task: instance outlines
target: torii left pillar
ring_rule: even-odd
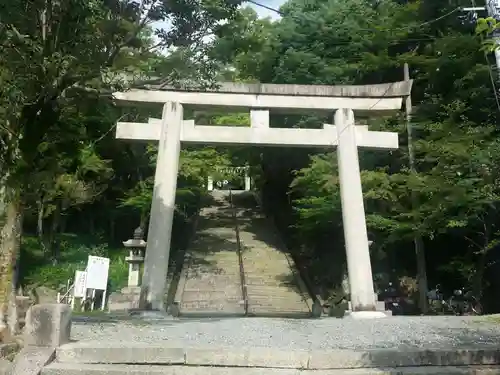
[[[141,309],[152,310],[165,310],[164,299],[170,251],[172,228],[175,206],[175,200],[181,143],[181,130],[183,122],[183,108],[180,103],[172,102],[166,102],[163,108],[161,127],[161,133],[159,142],[152,202],[149,225],[147,246],[145,255],[143,280],[141,287]]]

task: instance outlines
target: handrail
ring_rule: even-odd
[[[69,294],[74,288],[74,284],[71,284],[67,289],[66,293],[64,293],[61,297],[59,292],[57,298],[57,303],[63,303],[60,301],[65,301],[63,300],[67,299],[69,304],[69,298],[68,300]]]
[[[240,232],[235,207],[233,203],[233,195],[231,189],[229,192],[229,198],[232,215],[234,220],[236,236],[237,246],[237,250],[239,262],[240,274],[240,278],[242,289],[242,295],[244,303],[244,311],[245,315],[248,315],[248,295],[246,279],[244,269],[243,261],[242,248],[240,236]]]

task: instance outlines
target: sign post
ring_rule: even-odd
[[[94,256],[89,256],[88,260],[86,276],[85,293],[88,289],[92,289],[92,294],[93,300],[91,309],[94,310],[94,306],[95,290],[102,290],[103,292],[101,305],[101,309],[104,310],[105,306],[106,296],[107,290],[108,278],[110,259],[102,257]]]
[[[76,298],[80,298],[84,299],[86,296],[86,280],[87,272],[85,271],[77,271],[79,270],[75,271],[74,283],[73,292],[73,296],[71,304],[72,309],[74,309],[75,305],[75,300]]]

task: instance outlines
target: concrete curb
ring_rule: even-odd
[[[9,372],[6,373],[9,375],[39,375],[39,374],[43,367],[47,365],[53,361],[55,356],[55,348],[40,347],[30,346],[31,347],[26,347],[19,352],[15,359]]]
[[[368,369],[316,370],[278,369],[248,368],[206,367],[164,366],[120,365],[79,365],[59,363],[54,363],[43,369],[42,375],[181,375],[260,375],[264,374],[275,375],[389,375],[487,375],[499,374],[500,367],[412,367],[392,369],[386,369],[372,368]]]
[[[126,364],[142,364],[208,366],[281,368],[317,370],[380,367],[384,368],[422,366],[456,366],[479,365],[495,365],[500,363],[500,348],[491,347],[455,349],[437,349],[433,350],[425,349],[378,349],[358,351],[348,350],[308,351],[294,351],[269,348],[205,348],[199,347],[187,348],[139,343],[134,344],[85,342],[65,344],[57,349],[57,360],[64,363],[111,364],[115,363]]]
[[[184,311],[180,310],[178,317],[188,319],[192,318],[193,319],[216,318],[240,318],[245,316],[244,308],[243,307],[238,311],[212,311],[208,310],[204,311]]]

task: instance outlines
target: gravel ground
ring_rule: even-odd
[[[490,321],[483,317],[429,316],[425,317],[405,316],[397,316],[388,318],[371,320],[337,319],[304,320],[253,318],[167,320],[148,322],[137,320],[97,322],[74,322],[72,329],[72,338],[76,340],[130,343],[137,342],[144,343],[176,345],[183,347],[209,346],[268,347],[295,350],[348,349],[404,348],[416,348],[439,349],[496,345],[500,342],[500,324]]]

